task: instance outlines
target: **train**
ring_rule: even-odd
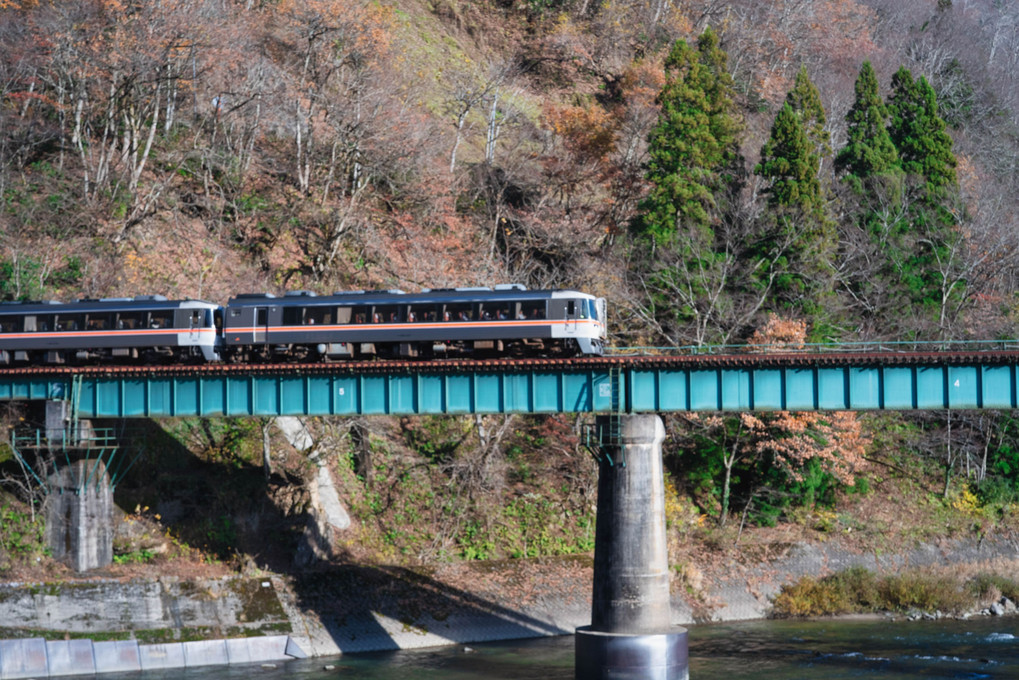
[[[603,354],[607,333],[605,300],[577,290],[529,290],[521,284],[502,284],[491,287],[425,289],[415,294],[396,290],[343,291],[324,296],[308,291],[290,291],[280,296],[264,293],[235,295],[224,305],[193,299],[170,300],[159,294],[71,301],[0,302],[0,366],[118,363],[205,363],[323,362],[336,360],[476,358],[529,356],[566,357]]]

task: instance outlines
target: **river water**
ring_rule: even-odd
[[[928,622],[842,621],[806,622],[768,621],[692,626],[689,633],[691,680],[790,679],[830,680],[848,678],[874,680],[910,678],[1019,678],[1019,618],[982,618],[969,621],[936,621]],[[573,680],[573,638],[569,636],[423,650],[353,655],[292,661],[270,669],[257,666],[207,669],[168,673],[145,673],[141,678],[167,680],[225,679],[230,680],[317,680],[354,678],[368,680],[414,680],[425,678],[460,680]]]

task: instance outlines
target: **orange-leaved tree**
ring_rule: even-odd
[[[723,478],[719,493],[721,504],[718,523],[724,526],[729,512],[731,487],[735,475],[739,480],[749,503],[757,496],[784,496],[782,502],[772,501],[771,506],[812,505],[817,501],[815,492],[819,483],[829,487],[852,484],[856,472],[865,464],[864,455],[868,441],[854,412],[746,412],[739,415],[690,416],[692,444],[717,453],[721,458]],[[772,315],[749,339],[750,348],[768,352],[798,351],[803,349],[807,326],[803,321],[787,319]]]

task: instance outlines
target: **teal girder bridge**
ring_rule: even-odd
[[[944,351],[813,351],[761,354],[703,354],[562,359],[416,362],[362,362],[306,365],[206,365],[179,367],[70,367],[0,370],[0,400],[66,400],[79,418],[452,414],[531,413],[629,413],[686,411],[1019,409],[1019,350],[993,347]]]

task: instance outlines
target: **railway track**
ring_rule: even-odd
[[[712,354],[623,355],[564,359],[540,358],[411,361],[387,360],[313,363],[126,365],[38,366],[0,368],[0,379],[28,376],[61,378],[73,375],[117,378],[137,376],[204,376],[372,374],[415,373],[424,374],[513,372],[519,370],[531,371],[544,369],[564,372],[618,369],[623,370],[713,368],[779,368],[953,365],[988,365],[1019,364],[1019,350],[965,350],[919,351],[875,350],[871,351],[820,351]]]

